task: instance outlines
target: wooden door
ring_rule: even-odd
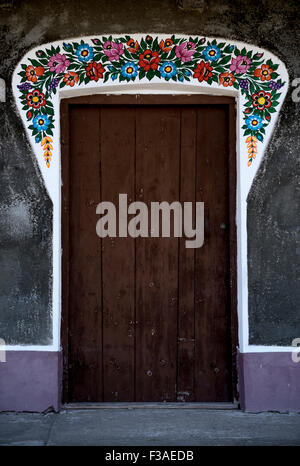
[[[208,402],[229,401],[233,399],[232,329],[234,322],[233,274],[235,234],[232,210],[235,186],[229,164],[232,142],[231,103],[185,105],[184,97],[177,103],[166,98],[164,103],[156,97],[147,96],[144,101],[105,99],[97,105],[88,105],[77,100],[66,103],[62,113],[63,132],[66,144],[63,148],[63,260],[64,282],[63,336],[64,358],[64,399],[69,402],[108,401],[195,401]],[[152,201],[205,202],[205,239],[202,248],[188,250],[185,246],[186,238],[122,237],[100,239],[96,234],[96,205],[102,201],[112,201],[117,207],[119,193],[127,193],[129,202],[142,201],[149,206]]]

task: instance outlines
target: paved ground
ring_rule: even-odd
[[[97,409],[95,410],[67,410],[57,414],[53,413],[43,414],[21,413],[0,413],[0,445],[100,445],[111,446],[116,445],[139,446],[143,445],[152,446],[159,445],[174,446],[215,445],[300,445],[300,414],[285,414],[269,413],[249,414],[236,410],[229,410],[151,409]]]

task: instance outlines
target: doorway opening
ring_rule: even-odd
[[[62,243],[63,299],[61,328],[63,353],[63,403],[106,402],[232,402],[237,398],[236,354],[237,338],[236,283],[236,193],[235,98],[200,95],[128,95],[114,96],[95,95],[61,100],[62,158]],[[204,202],[204,245],[197,249],[186,249],[185,238],[137,237],[99,238],[96,233],[96,207],[100,201],[116,202],[120,193],[126,193],[130,202]]]

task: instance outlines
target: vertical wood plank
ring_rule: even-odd
[[[107,238],[102,239],[103,298],[103,361],[104,401],[134,401],[134,313],[135,301],[134,297],[135,287],[135,256],[134,239],[130,237]],[[119,193],[128,194],[128,204],[134,200],[135,162],[135,108],[114,106],[116,107],[102,107],[101,112],[101,191],[102,199],[114,203],[118,209]]]
[[[178,284],[179,288],[178,292],[179,296],[178,311],[178,347],[177,390],[177,401],[186,401],[191,402],[195,400],[195,389],[194,385],[195,375],[195,315],[194,308],[195,276],[195,249],[186,248],[185,243],[186,239],[183,235],[179,242],[179,277]],[[180,203],[192,202],[194,210],[196,197],[195,190],[195,175],[196,137],[196,121],[197,115],[196,108],[181,107],[181,149],[180,184]]]
[[[178,238],[163,238],[137,238],[136,243],[136,318],[137,322],[136,331],[136,383],[137,401],[176,401],[176,353],[178,289]],[[178,108],[157,108],[149,106],[144,108],[137,108],[136,133],[136,199],[145,202],[150,209],[150,201],[166,201],[170,202],[178,200],[179,194],[179,176],[180,122]]]
[[[62,243],[62,303],[61,328],[62,364],[62,402],[66,404],[69,400],[69,393],[68,356],[68,340],[69,330],[68,326],[69,318],[69,269],[70,265],[69,254],[69,202],[70,198],[69,187],[70,183],[69,182],[70,134],[69,125],[69,104],[63,99],[60,106],[61,140],[61,161],[62,179],[61,202],[61,221],[62,229],[61,233]]]
[[[200,401],[231,401],[230,320],[229,279],[229,219],[228,196],[229,189],[228,182],[228,116],[225,107],[217,106],[213,107],[202,107],[198,110],[197,135],[197,161],[196,196],[198,201],[205,201],[205,241],[203,247],[196,250],[196,290],[195,299],[196,333],[196,398]]]
[[[70,215],[69,224],[70,236],[69,241],[70,247],[69,251],[71,264],[69,278],[70,289],[69,302],[69,401],[102,401],[101,326],[101,243],[96,234],[96,205],[100,200],[99,165],[99,110],[95,107],[73,107],[70,114],[70,159],[69,163],[70,177]]]

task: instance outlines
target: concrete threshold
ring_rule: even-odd
[[[196,410],[194,409],[215,410],[235,410],[239,408],[237,403],[220,402],[218,403],[189,402],[128,402],[82,402],[80,403],[68,403],[63,405],[62,408],[64,410],[79,410],[102,409],[182,409],[189,409]]]

